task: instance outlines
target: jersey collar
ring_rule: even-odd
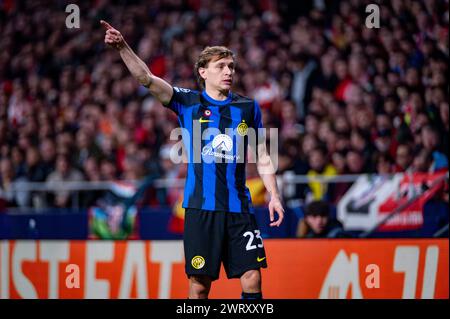
[[[203,93],[202,94],[205,99],[212,104],[221,106],[224,105],[225,105],[231,102],[232,95],[231,91],[230,91],[226,100],[221,101],[214,99],[207,94],[205,90],[201,92]]]

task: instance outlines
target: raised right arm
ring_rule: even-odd
[[[101,19],[101,24],[105,27],[106,31],[105,38],[105,43],[113,47],[119,51],[120,55],[133,77],[137,79],[141,85],[147,87],[152,95],[159,100],[162,104],[167,105],[171,100],[173,93],[173,89],[171,85],[164,80],[152,74],[148,67],[134,52],[126,42],[120,32]]]

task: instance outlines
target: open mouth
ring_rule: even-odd
[[[222,81],[223,83],[231,85],[232,81],[231,79],[227,79],[229,80],[224,80]]]

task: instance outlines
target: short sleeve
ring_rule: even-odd
[[[163,104],[165,108],[166,107],[170,109],[178,115],[182,114],[185,107],[195,103],[195,100],[198,100],[198,92],[183,88],[175,87],[173,87],[173,94],[171,99],[168,104]]]
[[[265,134],[264,129],[262,123],[262,115],[259,104],[255,101],[254,104],[254,127],[256,134],[256,144],[257,142],[256,151],[255,149],[257,158],[259,155],[259,145],[261,144],[265,144],[266,140],[265,139]]]
[[[259,104],[258,105],[257,101],[254,101],[254,126],[255,130],[256,130],[263,127],[262,122],[262,116]]]

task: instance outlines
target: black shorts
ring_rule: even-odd
[[[237,213],[214,211],[209,211],[196,209],[186,208],[185,213],[184,243],[185,261],[186,259],[185,271],[189,278],[192,275],[206,275],[210,277],[214,280],[218,279],[219,275],[221,262],[223,262],[226,273],[228,278],[238,278],[247,271],[267,267],[267,263],[262,239],[260,235],[254,215],[249,213]]]

